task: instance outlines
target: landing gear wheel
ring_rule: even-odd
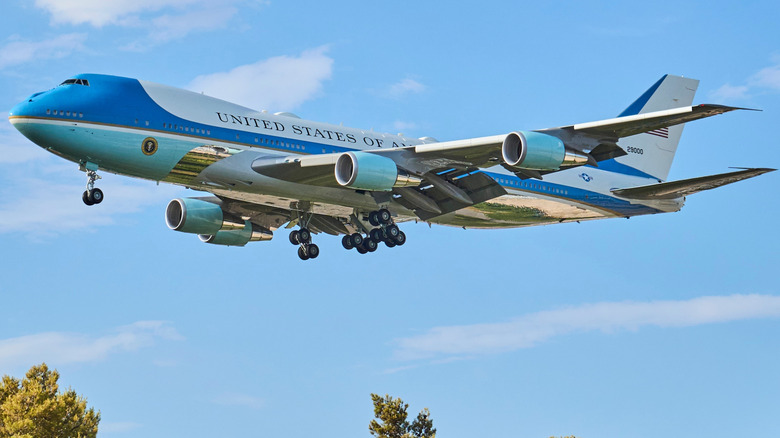
[[[357,246],[355,247],[357,251],[361,254],[366,254],[368,251],[361,245],[362,246]]]
[[[90,206],[94,204],[94,200],[93,202],[89,197],[89,194],[87,190],[86,189],[83,193],[82,198],[83,202],[88,206]]]
[[[378,226],[380,225],[380,221],[378,213],[379,212],[373,211],[371,212],[370,212],[368,217],[369,219],[369,223],[373,226]]]
[[[298,230],[293,230],[289,235],[289,239],[290,243],[294,245],[298,245],[301,243],[300,234]]]
[[[102,202],[104,198],[104,196],[102,190],[98,188],[94,188],[94,189],[88,191],[88,197],[92,202],[94,204],[98,204]]]
[[[306,250],[305,250],[303,246],[300,246],[298,250],[298,255],[301,260],[308,260],[310,257]]]
[[[359,234],[359,233],[355,233],[350,236],[351,238],[352,243],[353,247],[357,248],[361,248],[364,240],[362,235]]]
[[[394,242],[396,245],[401,246],[406,243],[406,236],[404,232],[400,231],[399,230],[399,234],[395,237]]]
[[[390,224],[392,221],[392,217],[390,213],[387,209],[382,209],[377,212],[377,216],[381,224]]]
[[[306,228],[301,228],[299,231],[299,238],[301,243],[303,243],[307,244],[311,243],[311,235],[310,231]]]
[[[392,248],[396,246],[397,244],[394,240],[390,239],[387,239],[383,241],[387,247]]]
[[[363,243],[363,248],[368,252],[373,252],[377,250],[378,246],[377,242],[371,239],[365,239]]]
[[[354,246],[352,242],[351,235],[344,235],[342,239],[342,245],[345,249],[349,250],[353,248]]]
[[[386,233],[388,237],[389,238],[394,239],[399,235],[400,231],[399,227],[394,224],[390,224],[386,229]]]
[[[374,242],[379,242],[383,241],[382,230],[378,228],[373,228],[375,229],[370,230],[369,237],[370,235],[371,240],[376,241]]]
[[[309,244],[307,249],[306,251],[310,259],[314,259],[318,257],[320,251],[317,245],[315,244]]]

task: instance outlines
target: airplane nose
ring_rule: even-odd
[[[27,115],[27,110],[29,106],[27,101],[23,101],[12,108],[9,113],[9,119],[13,118],[15,116],[22,116]]]
[[[44,96],[47,92],[38,92],[33,94],[23,101],[19,103],[10,110],[9,117],[12,120],[17,117],[43,116],[44,107],[41,102]]]

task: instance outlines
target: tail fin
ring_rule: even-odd
[[[622,149],[628,152],[628,155],[616,158],[615,161],[643,172],[663,181],[667,178],[685,124],[680,124],[623,138],[618,142]],[[688,106],[692,104],[699,82],[698,80],[669,75],[665,75],[618,116],[622,117]]]

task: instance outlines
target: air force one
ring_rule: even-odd
[[[9,121],[36,145],[77,164],[87,176],[87,188],[81,198],[86,205],[100,204],[104,195],[95,185],[99,170],[210,192],[211,196],[174,199],[168,205],[164,217],[170,229],[199,235],[200,240],[212,244],[242,246],[250,242],[270,240],[279,227],[294,228],[288,236],[302,260],[317,258],[321,250],[312,241],[312,234],[342,235],[342,247],[364,254],[375,251],[381,242],[390,247],[403,245],[407,237],[396,224],[412,220],[468,228],[508,228],[680,211],[686,196],[772,171],[763,167],[665,183],[685,123],[743,108],[709,104],[691,105],[699,81],[666,74],[616,118],[539,130],[517,131],[492,136],[440,142],[430,137],[410,138],[303,120],[292,113],[258,111],[197,93],[136,79],[96,74],[80,74],[50,90],[34,94],[11,110]]]

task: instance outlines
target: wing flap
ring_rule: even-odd
[[[641,200],[666,199],[675,199],[690,195],[698,192],[715,188],[767,173],[776,170],[767,168],[750,168],[738,171],[683,180],[629,188],[612,190],[612,193],[620,197]]]

